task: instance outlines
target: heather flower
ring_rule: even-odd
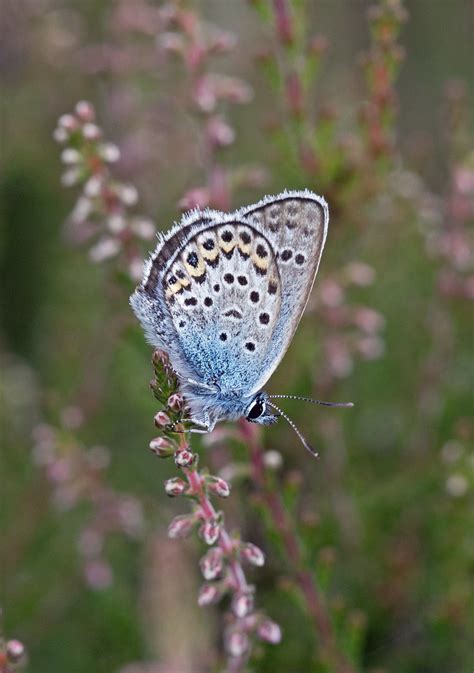
[[[191,532],[196,522],[196,517],[193,515],[180,515],[173,519],[168,527],[168,536],[173,539],[187,537]]]
[[[257,631],[260,638],[264,640],[273,644],[277,644],[281,642],[282,634],[281,629],[278,624],[270,620],[264,620],[259,626]]]
[[[167,495],[173,497],[181,495],[186,492],[187,486],[186,482],[176,476],[175,478],[171,478],[165,481],[165,491]]]
[[[217,547],[214,547],[207,552],[200,560],[200,566],[204,579],[209,580],[214,580],[222,573],[223,567],[223,553],[221,549]]]
[[[244,543],[241,547],[241,552],[242,558],[252,565],[259,567],[263,566],[265,562],[265,558],[264,554],[260,548],[255,545],[251,543]]]

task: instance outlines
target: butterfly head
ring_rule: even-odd
[[[296,433],[305,447],[313,456],[318,457],[317,451],[309,444],[296,425],[281,408],[277,406],[271,399],[280,398],[299,400],[330,407],[352,407],[353,403],[336,403],[326,402],[298,396],[286,395],[270,395],[262,391],[255,395],[245,409],[245,417],[247,421],[267,425],[274,424],[280,416],[286,420]],[[276,411],[276,415],[269,412],[270,408]]]
[[[261,391],[254,396],[248,405],[245,410],[245,418],[250,422],[266,425],[272,424],[276,422],[279,416],[269,412],[268,396],[265,392]]]

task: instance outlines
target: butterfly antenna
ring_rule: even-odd
[[[302,401],[309,402],[315,404],[330,407],[352,408],[355,404],[351,402],[328,402],[299,396],[287,395],[270,395],[267,397],[272,398],[289,399]]]
[[[292,420],[276,405],[266,399],[266,404],[267,404],[278,412],[280,416],[284,418],[289,424],[293,429],[300,439],[305,448],[315,457],[319,457],[318,452],[310,445]]]

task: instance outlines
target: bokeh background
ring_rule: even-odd
[[[165,231],[183,208],[198,204],[234,208],[285,188],[310,188],[327,196],[332,214],[329,239],[311,301],[293,343],[269,386],[275,392],[355,401],[354,410],[324,410],[289,401],[286,410],[321,452],[321,461],[313,462],[285,423],[265,430],[262,440],[280,461],[271,482],[282,495],[310,568],[316,573],[344,649],[360,671],[404,673],[462,673],[472,669],[474,646],[473,574],[474,428],[472,417],[472,236],[474,177],[472,134],[472,4],[467,0],[409,0],[405,3],[346,0],[289,3],[292,35],[278,21],[278,1],[210,0],[162,3],[149,0],[8,0],[3,3],[1,49],[3,128],[0,187],[2,208],[1,265],[2,598],[4,635],[21,639],[28,651],[26,670],[37,673],[137,673],[220,670],[219,610],[197,608],[199,542],[166,540],[167,523],[184,505],[166,498],[161,484],[174,467],[147,452],[157,406],[148,388],[151,352],[126,306],[136,260],[122,254],[108,260],[69,215],[81,188],[61,186],[60,148],[52,138],[57,119],[85,98],[94,104],[103,134],[121,148],[113,175],[137,188],[140,198],[134,209]],[[284,644],[259,650],[249,671],[328,671],[318,659],[318,637],[292,585],[291,568],[249,482],[236,480],[226,519],[267,552],[267,566],[253,573],[260,603],[283,628]],[[202,462],[218,469],[247,464],[246,448],[239,439],[224,433],[202,449]],[[154,243],[143,239],[135,255],[143,255]],[[185,21],[172,23],[177,10],[187,12]],[[214,41],[203,56],[198,49]]]

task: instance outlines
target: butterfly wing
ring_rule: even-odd
[[[307,302],[317,273],[328,230],[329,215],[326,200],[307,190],[302,191],[288,191],[274,197],[268,197],[256,204],[237,211],[236,216],[246,221],[268,240],[275,253],[281,286],[281,304],[280,313],[272,334],[271,346],[262,363],[261,374],[250,392],[255,392],[261,388],[279,364],[291,341]]]
[[[307,191],[284,193],[232,214],[225,215],[214,211],[197,212],[184,218],[159,244],[147,265],[144,279],[131,298],[131,303],[151,342],[167,351],[178,375],[218,389],[221,393],[247,397],[260,388],[270,376],[280,361],[290,342],[305,306],[317,271],[327,231],[328,215],[324,199]]]
[[[273,331],[280,315],[281,286],[275,254],[268,240],[249,224],[223,214],[210,214],[206,212],[189,223],[185,222],[160,244],[148,264],[143,281],[132,296],[131,304],[144,327],[150,342],[168,351],[174,368],[183,379],[189,378],[207,386],[218,388],[220,392],[244,397],[259,376],[261,363],[269,350]]]
[[[204,212],[197,209],[186,215],[165,234],[159,234],[159,241],[156,248],[144,265],[144,274],[142,282],[136,289],[130,298],[130,303],[145,332],[148,341],[154,346],[167,352],[177,373],[186,378],[196,377],[197,373],[193,368],[191,363],[187,361],[180,343],[176,336],[174,325],[162,287],[164,273],[180,249],[198,232],[206,228],[214,221],[223,219],[226,214],[208,209]]]

